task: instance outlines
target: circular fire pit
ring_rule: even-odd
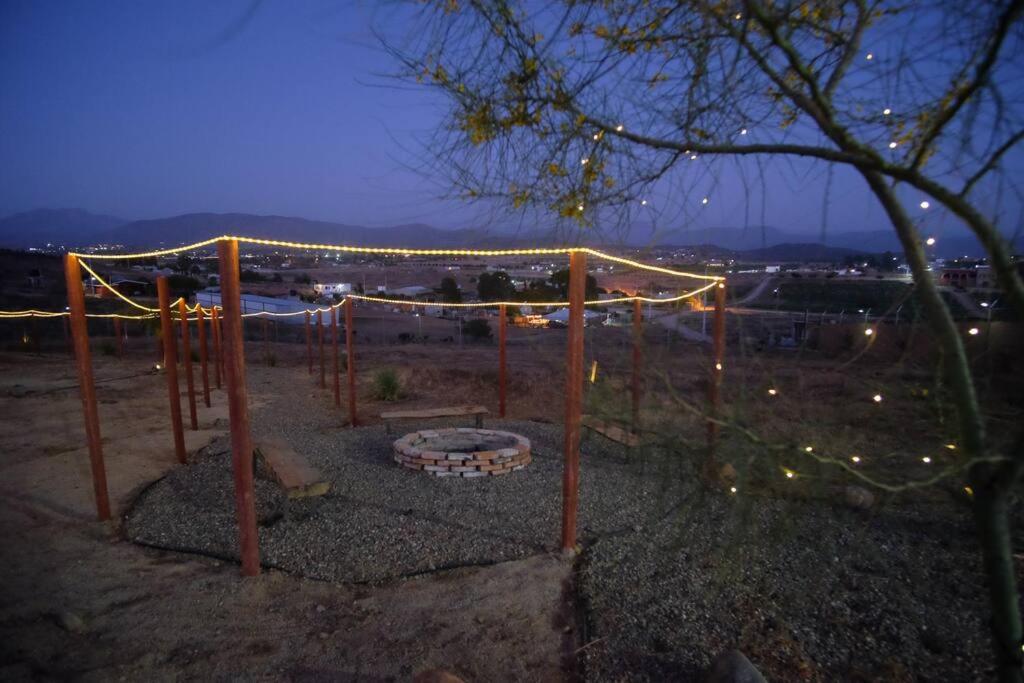
[[[504,475],[523,468],[531,462],[530,443],[525,437],[508,432],[473,428],[448,428],[433,430],[423,430],[405,435],[394,442],[394,460],[407,468],[419,470],[438,476],[484,477],[490,475]]]

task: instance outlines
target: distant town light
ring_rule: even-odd
[[[936,239],[933,237],[928,237],[926,241],[926,245],[931,246],[932,246],[936,243]]]
[[[973,327],[968,330],[968,334],[974,336],[978,334],[979,334],[979,330],[977,327]]]
[[[925,200],[926,201],[921,201],[919,205],[921,209],[927,209],[931,206],[929,202]]]
[[[872,335],[874,331],[871,327],[868,328],[864,330],[864,334],[867,336],[871,336]]]

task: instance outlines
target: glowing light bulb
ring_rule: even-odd
[[[717,363],[715,364],[715,368],[717,371],[721,371],[723,366],[722,365],[721,363]]]
[[[621,132],[624,130],[624,126],[622,124],[618,124],[615,129],[617,132]]]
[[[584,166],[589,162],[589,158],[585,157],[581,159],[581,165],[585,165]]]
[[[742,18],[742,13],[738,12],[737,14],[736,12],[735,19],[737,20],[741,20]]]
[[[771,389],[768,389],[768,394],[772,396],[776,396],[778,392],[777,391],[777,390],[773,388],[769,388]]]
[[[747,134],[747,130],[748,129],[744,128],[740,130],[740,135],[745,135]]]
[[[921,458],[922,462],[926,464],[930,464],[931,463],[931,459],[929,456],[925,456]]]
[[[737,493],[737,487],[733,486],[731,487],[730,488],[730,492],[734,494]]]
[[[696,154],[691,154],[690,159],[691,160],[696,160],[698,157],[698,155]]]
[[[919,205],[921,209],[927,209],[931,206],[929,202],[925,200],[926,201],[921,201]]]
[[[889,108],[885,108],[882,113],[883,113],[883,115],[887,116],[891,114],[891,109]]]
[[[868,53],[866,56],[866,60],[870,61],[873,60],[874,55],[872,54],[874,53]]]
[[[973,327],[968,330],[968,334],[973,336],[979,334],[979,328],[975,327]]]
[[[701,202],[703,205],[707,205],[709,203],[709,199],[708,197],[704,197]]]
[[[809,453],[813,451],[813,447],[811,446],[806,446],[805,449],[805,451]]]
[[[868,328],[864,330],[864,334],[867,336],[871,336],[873,334],[873,330],[872,328]]]
[[[578,211],[582,212],[584,209],[584,204],[579,204],[577,207]]]
[[[890,149],[895,149],[898,145],[898,143],[894,141],[893,141],[888,144]]]
[[[932,246],[936,243],[936,239],[934,237],[931,237],[927,238],[926,243],[928,246]]]
[[[862,459],[858,456],[855,455],[851,457],[851,461],[856,464],[857,462],[858,464],[861,460]]]
[[[641,200],[641,202],[640,202],[642,206],[646,206],[647,204],[647,200],[643,199],[645,200]]]
[[[876,394],[871,398],[874,402],[878,403],[882,402],[883,398],[881,394]]]
[[[954,450],[956,449],[956,445],[951,443],[950,444],[946,444],[945,447],[950,450]]]

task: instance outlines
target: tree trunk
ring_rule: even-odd
[[[991,628],[999,680],[1006,682],[1022,682],[1022,629],[1017,588],[1007,516],[1007,491],[1018,469],[1016,461],[1004,464],[978,463],[969,472],[974,498],[972,508],[988,581],[992,615]],[[959,425],[962,457],[974,461],[988,455],[983,422],[965,349],[956,326],[927,267],[927,260],[919,235],[883,176],[877,172],[860,168],[862,174],[888,214],[902,245],[931,328],[943,352],[945,377],[950,382]]]

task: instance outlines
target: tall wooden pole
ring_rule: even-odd
[[[632,424],[634,432],[639,432],[640,426],[641,371],[642,361],[642,353],[641,348],[643,336],[642,303],[638,298],[633,300],[633,323],[632,327],[633,335],[632,376]]]
[[[347,363],[348,397],[348,402],[350,426],[354,427],[358,425],[356,399],[355,358],[353,337],[354,333],[353,320],[353,301],[350,297],[345,304],[345,328]]]
[[[578,502],[579,467],[579,450],[581,431],[581,423],[583,376],[584,308],[586,281],[586,256],[584,252],[573,251],[570,257],[568,343],[566,361],[566,401],[564,437],[563,501],[561,546],[564,552],[573,550],[576,544],[576,526]]]
[[[506,415],[506,359],[507,316],[505,305],[499,305],[499,417],[504,418]]]
[[[97,515],[99,521],[105,521],[111,518],[106,476],[102,447],[98,412],[85,313],[84,289],[82,283],[80,266],[77,257],[70,254],[65,254],[65,273],[70,315],[65,317],[68,322],[75,357],[89,453]]]
[[[163,341],[163,361],[167,382],[173,435],[177,460],[182,464],[186,463],[186,453],[184,440],[177,370],[177,346],[174,340],[169,297],[169,287],[165,276],[157,276],[157,289],[160,312],[161,330],[160,336]]]
[[[205,320],[205,313],[203,308],[197,304],[197,323],[200,352],[201,377],[202,383],[204,403],[207,408],[211,407],[208,361],[208,344]]]
[[[332,370],[334,398],[335,406],[340,408],[341,402],[340,388],[339,349],[337,310],[337,306],[331,306],[331,318],[330,322],[331,326],[332,352],[333,363]]]
[[[222,362],[221,325],[217,305],[211,306],[211,327],[213,339],[214,351],[215,384],[217,389],[221,389],[222,381]]]
[[[115,346],[116,354],[119,359],[123,359],[124,355],[124,342],[122,325],[122,321],[118,318],[113,318],[113,324],[115,340]]]
[[[221,296],[224,316],[223,341],[225,354],[224,365],[229,410],[235,492],[236,511],[239,527],[240,551],[243,575],[254,576],[260,572],[254,489],[253,451],[248,410],[240,293],[240,272],[237,240],[223,240],[217,243],[220,267]]]
[[[187,315],[187,305],[184,298],[180,298],[178,304],[181,331],[183,363],[186,379],[191,430],[198,430],[198,423],[192,360],[191,355],[191,337]]]
[[[720,390],[723,374],[723,364],[725,345],[725,283],[719,283],[714,289],[715,294],[712,333],[713,352],[710,383],[709,384],[709,413],[712,418],[719,418],[721,410],[721,401]],[[714,452],[718,431],[718,425],[709,419],[707,427],[708,449],[708,467],[714,467]]]
[[[311,313],[307,310],[305,314],[305,331],[307,351],[308,372],[311,376],[313,373],[312,335],[311,326]]]
[[[317,332],[319,352],[320,382],[321,389],[326,388],[326,369],[325,358],[324,337],[323,314],[322,310],[317,310]]]

